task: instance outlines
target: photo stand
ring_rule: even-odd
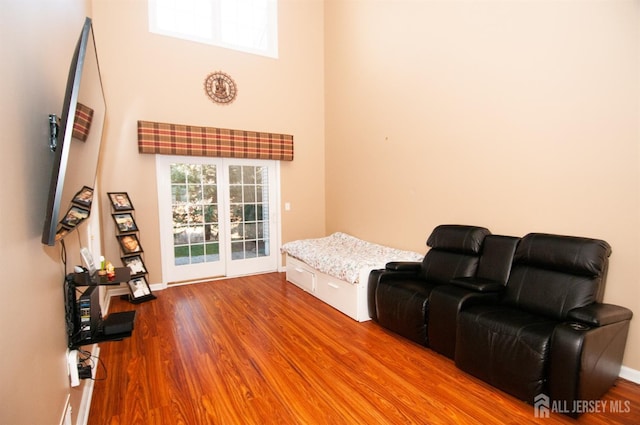
[[[130,199],[128,194],[125,192],[108,192],[107,194],[111,202],[112,207],[114,211],[118,212],[127,211],[134,211],[133,205]]]
[[[137,232],[138,228],[134,218],[132,212],[120,212],[112,214],[112,216],[116,224],[117,230],[119,234],[126,234],[128,233]]]
[[[135,304],[150,300],[156,298],[152,293],[147,281],[144,275],[139,275],[141,276],[133,277],[128,283],[130,291],[129,301]]]
[[[127,192],[108,192],[107,194],[112,206],[112,216],[114,220],[116,228],[116,238],[120,247],[121,253],[121,260],[124,266],[130,270],[131,277],[127,284],[130,293],[120,297],[128,301],[133,304],[137,304],[157,298],[152,292],[147,280],[147,269],[144,263],[142,246],[139,237],[139,228],[135,220],[133,204]]]

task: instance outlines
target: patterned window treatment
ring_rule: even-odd
[[[94,110],[86,106],[81,103],[77,103],[76,111],[74,119],[74,123],[72,131],[72,137],[84,142],[86,141],[89,133],[92,121]]]
[[[293,135],[224,129],[211,127],[203,127],[143,121],[138,121],[138,143],[139,153],[196,156],[225,157],[260,159],[268,159],[293,161]]]

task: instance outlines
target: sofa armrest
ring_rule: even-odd
[[[422,263],[420,262],[405,262],[397,261],[395,262],[390,262],[386,264],[385,269],[391,271],[414,272],[418,273],[421,269]]]
[[[611,304],[593,303],[593,304],[583,307],[573,309],[568,312],[567,319],[586,324],[596,327],[603,326],[622,321],[631,319],[633,315],[632,311],[624,307]]]
[[[452,279],[450,283],[461,288],[483,293],[488,292],[500,292],[504,290],[504,285],[499,282],[492,280],[473,277],[459,277]]]
[[[367,301],[370,318],[377,322],[378,320],[377,314],[376,293],[379,283],[388,278],[401,277],[409,279],[417,279],[420,268],[416,270],[409,266],[404,267],[400,266],[398,270],[390,269],[375,269],[370,272],[367,283]],[[399,262],[396,264],[403,264],[405,263]]]
[[[481,304],[493,304],[499,301],[500,292],[482,292],[468,289],[464,287],[451,284],[442,284],[433,288],[429,296],[429,303],[427,311],[427,331],[429,347],[435,351],[453,360],[455,356],[456,336],[458,317],[459,312],[474,305]]]
[[[628,335],[631,315],[627,309],[610,308],[616,306],[596,304],[594,309],[592,306],[574,309],[585,315],[577,315],[587,319],[587,312],[591,311],[590,323],[600,322],[595,326],[590,326],[580,322],[567,322],[558,324],[552,334],[550,345],[549,358],[548,389],[550,398],[567,406],[576,406],[576,401],[599,400],[615,382],[619,375]],[[567,413],[575,418],[582,412],[574,407]],[[603,324],[604,319],[613,323]],[[618,310],[617,314],[612,310]]]

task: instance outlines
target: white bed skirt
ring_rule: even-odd
[[[350,283],[324,273],[291,256],[287,255],[286,260],[286,276],[287,280],[355,320],[361,322],[370,320],[367,302],[367,287],[368,277],[372,268],[362,269],[357,283]]]

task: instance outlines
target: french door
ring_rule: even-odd
[[[277,200],[278,196],[277,161],[156,155],[161,246],[164,282],[173,283],[225,276],[229,277],[264,272],[275,271],[277,267]]]

